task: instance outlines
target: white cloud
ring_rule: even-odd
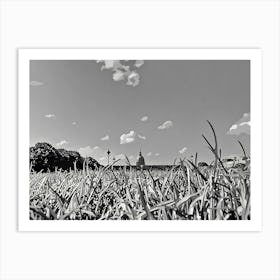
[[[112,76],[113,80],[117,82],[120,81],[124,80],[126,81],[126,85],[134,87],[138,85],[140,82],[140,76],[138,72],[137,72],[139,69],[144,63],[145,62],[141,60],[137,60],[133,65],[124,64],[126,63],[125,61],[115,60],[97,60],[96,62],[102,64],[101,69],[102,72],[104,69],[113,71],[112,72]]]
[[[78,152],[82,155],[80,156],[86,157],[90,157],[88,156],[95,158],[96,156],[96,152],[104,153],[104,151],[97,146],[93,147],[93,148],[89,146],[85,146],[87,147],[82,147],[78,149]],[[98,156],[98,153],[97,154]]]
[[[99,60],[95,62],[99,63],[103,63],[103,65],[101,67],[101,71],[103,71],[105,69],[114,69],[123,68],[123,66],[120,62],[119,60]]]
[[[125,160],[126,158],[124,154],[119,154],[115,156],[116,161],[117,160],[120,159],[121,160]]]
[[[244,113],[242,117],[239,121],[235,123],[230,127],[228,132],[226,133],[232,135],[236,135],[245,134],[250,135],[250,113]]]
[[[62,140],[56,144],[56,146],[60,146],[68,144],[68,141],[64,140]]]
[[[133,71],[128,75],[128,79],[126,84],[129,85],[130,85],[134,87],[138,85],[139,85],[140,81],[140,76],[137,72]]]
[[[99,160],[102,161],[107,160],[106,157],[100,157]]]
[[[76,125],[76,122],[72,122],[72,125]]]
[[[107,135],[101,138],[100,139],[100,140],[105,141],[109,140],[109,135]]]
[[[161,153],[155,153],[153,154],[152,152],[148,152],[146,155],[147,157],[156,156],[156,157],[161,155],[159,154]]]
[[[34,81],[34,80],[30,82],[30,86],[40,86],[44,85],[44,83],[39,81]]]
[[[130,132],[126,134],[122,134],[120,137],[120,144],[125,144],[134,142],[135,140],[136,133],[134,131],[130,131]]]
[[[143,116],[141,119],[142,122],[146,122],[148,120],[148,116]]]
[[[162,130],[167,129],[173,126],[173,122],[169,120],[167,121],[166,121],[162,124],[159,126],[158,125],[158,129]]]
[[[185,148],[184,146],[180,151],[179,149],[179,153],[182,154],[186,152],[187,150],[186,146]]]
[[[134,158],[133,154],[132,156],[131,154],[128,158],[131,160]]]
[[[139,68],[144,64],[144,60],[136,60],[135,65],[134,63],[135,67]]]
[[[55,115],[53,114],[48,114],[44,116],[47,118],[55,118]]]
[[[146,140],[146,136],[138,135],[139,138],[143,140]]]
[[[113,80],[116,81],[120,81],[125,79],[126,75],[126,73],[122,71],[118,70],[116,70],[113,74]]]

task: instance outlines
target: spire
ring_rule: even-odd
[[[139,155],[136,162],[136,166],[145,166],[145,160],[141,152],[141,148],[140,147]]]

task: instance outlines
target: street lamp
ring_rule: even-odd
[[[108,159],[108,164],[109,166],[109,161],[110,155],[111,153],[109,149],[108,149],[107,153]]]

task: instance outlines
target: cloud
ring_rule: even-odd
[[[232,125],[229,129],[227,133],[227,134],[232,135],[238,135],[245,134],[250,135],[250,113],[244,113],[241,119],[237,122]]]
[[[136,60],[134,64],[129,63],[129,59],[128,61],[121,60],[123,61],[117,60],[97,60],[96,63],[100,63],[101,65],[101,71],[105,70],[109,70],[112,71],[112,76],[113,80],[117,82],[121,81],[125,81],[126,85],[134,87],[140,84],[140,76],[138,72],[139,68],[144,64],[144,60]]]
[[[44,83],[39,81],[34,81],[34,80],[30,82],[30,86],[40,86],[44,85]]]
[[[122,134],[120,137],[120,144],[124,144],[131,143],[135,141],[136,134],[133,130],[131,131],[130,132],[126,134]]]
[[[53,114],[48,114],[44,116],[47,118],[55,118],[55,115]]]
[[[167,129],[173,126],[173,122],[169,120],[165,122],[159,126],[158,125],[158,129],[162,130]]]
[[[100,139],[101,141],[105,141],[109,140],[109,135],[107,135],[101,138]]]
[[[187,150],[186,146],[185,148],[184,146],[180,151],[179,149],[179,153],[182,154],[186,152]]]
[[[146,140],[146,136],[138,135],[139,138],[143,140]]]
[[[119,70],[116,70],[113,74],[113,80],[116,81],[120,81],[125,79],[126,75],[126,73]]]
[[[133,71],[128,75],[128,79],[126,84],[129,85],[133,86],[134,87],[138,85],[139,85],[140,81],[140,75],[134,71]]]
[[[143,116],[141,119],[142,122],[146,122],[148,120],[148,116]]]
[[[148,152],[146,155],[147,157],[156,156],[160,156],[160,153],[155,153],[153,154],[152,152]]]
[[[99,160],[102,161],[106,160],[106,157],[100,157]]]
[[[101,67],[101,71],[103,71],[105,69],[111,69],[115,70],[120,69],[125,69],[123,70],[129,69],[128,67],[121,64],[120,60],[100,60],[96,62],[98,63],[102,63],[103,61],[103,65]]]
[[[78,149],[78,152],[84,157],[90,157],[88,156],[95,158],[96,156],[96,152],[104,153],[104,151],[98,146],[93,147],[93,148],[89,146],[85,146],[87,147],[82,147]]]
[[[128,158],[131,160],[134,158],[133,154],[132,156],[131,154]]]
[[[76,122],[72,122],[72,125],[76,125]]]
[[[135,65],[134,63],[135,67],[139,68],[144,64],[144,60],[136,60]]]
[[[64,140],[62,140],[56,144],[56,146],[60,146],[68,144],[68,141]]]
[[[117,160],[120,159],[121,160],[125,160],[126,158],[124,154],[119,154],[115,156],[116,161]]]

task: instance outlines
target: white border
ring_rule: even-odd
[[[19,158],[18,215],[18,230],[21,231],[261,231],[262,227],[262,128],[262,92],[261,53],[261,49],[18,49],[18,82],[19,112],[18,116],[19,132],[19,139],[18,144]],[[251,181],[252,188],[251,201],[251,215],[252,219],[248,221],[37,221],[29,220],[29,85],[29,70],[30,60],[101,60],[104,59],[113,59],[176,60],[251,60],[251,66]]]

